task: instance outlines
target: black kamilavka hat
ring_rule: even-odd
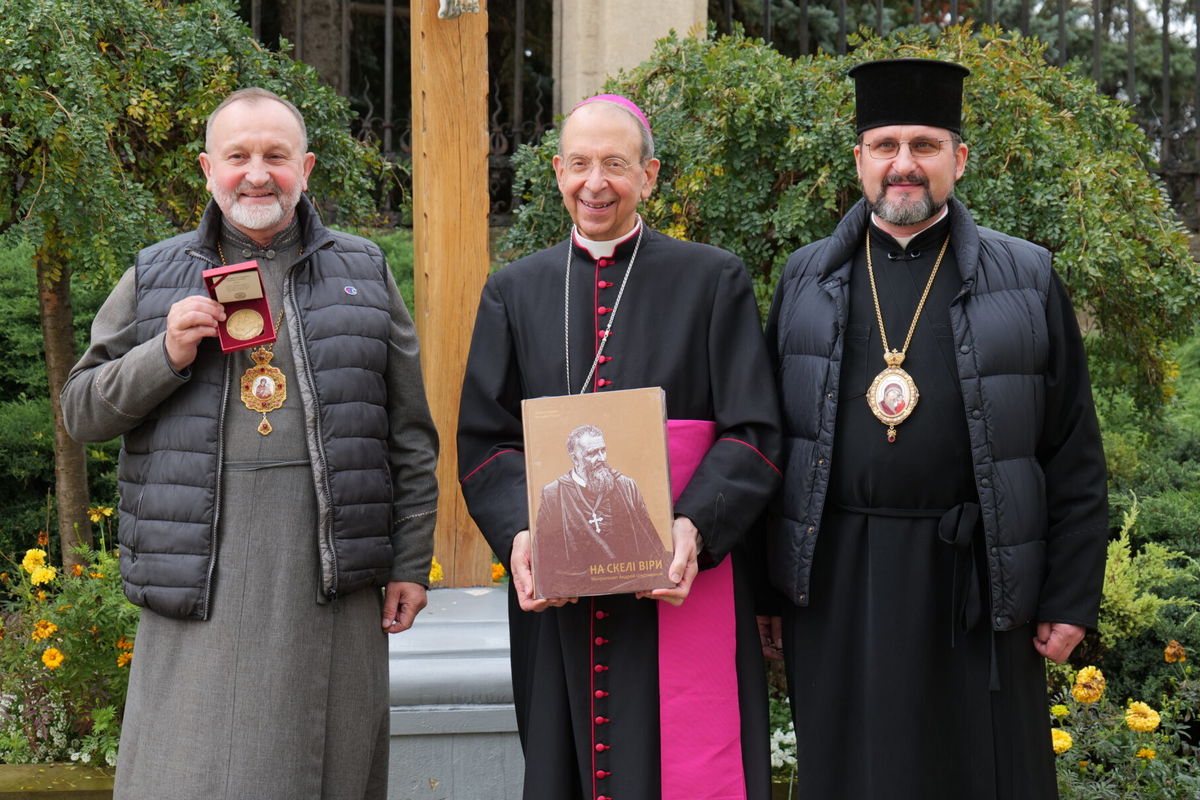
[[[970,73],[968,69],[956,63],[920,58],[902,58],[864,62],[852,68],[848,73],[855,81],[856,105],[856,132],[860,133],[871,128],[892,125],[924,125],[948,129],[957,134],[961,133],[961,112],[963,79]]]

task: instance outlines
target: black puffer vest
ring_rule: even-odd
[[[964,206],[951,198],[951,239],[963,287],[950,308],[959,380],[966,414],[986,547],[993,628],[1008,631],[1034,618],[1046,567],[1047,510],[1043,470],[1034,456],[1044,414],[1044,374],[1048,359],[1046,307],[1051,278],[1049,253],[1037,245],[977,226]],[[844,218],[830,237],[793,252],[778,285],[768,327],[783,403],[785,442],[785,475],[780,518],[771,537],[771,582],[796,605],[808,605],[812,560],[829,483],[844,331],[848,312],[848,282],[854,254],[862,245],[870,211],[862,200]]]
[[[297,389],[306,417],[306,438],[316,486],[322,591],[329,598],[386,583],[392,562],[392,482],[388,459],[388,420],[384,374],[387,366],[390,307],[383,254],[370,241],[325,229],[305,197],[297,208],[305,251],[285,279],[283,304],[297,372],[289,384]],[[215,339],[203,343],[188,382],[125,436],[119,464],[121,565],[126,595],[133,602],[169,617],[207,619],[215,565],[226,405],[232,370]],[[186,296],[204,293],[201,271],[219,264],[215,249],[221,217],[211,203],[198,230],[143,249],[137,260],[137,339],[144,342],[162,332],[170,305]]]

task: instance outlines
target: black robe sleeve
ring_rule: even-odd
[[[1109,534],[1107,499],[1106,466],[1100,432],[1091,394],[1086,355],[1073,309],[1064,287],[1056,274],[1052,278],[1046,313],[1050,340],[1049,362],[1045,378],[1045,414],[1036,456],[1044,469],[1048,512],[1047,569],[1039,601],[1038,621],[1061,622],[1096,628]]]
[[[705,561],[719,562],[752,528],[780,483],[781,430],[775,384],[750,280],[740,261],[734,260],[722,270],[708,324],[708,371],[713,376],[710,388],[717,438],[676,503],[675,512],[690,518],[702,534]]]
[[[526,486],[522,420],[520,416],[521,386],[513,334],[497,283],[493,278],[485,285],[478,310],[462,392],[458,436],[459,476],[464,497],[472,515],[498,558],[509,569],[512,541],[517,533],[529,527]]]

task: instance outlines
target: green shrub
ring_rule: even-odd
[[[605,89],[628,95],[642,106],[653,124],[662,165],[657,192],[643,206],[649,224],[672,235],[721,246],[743,257],[754,278],[760,304],[765,304],[789,252],[829,233],[860,193],[853,165],[853,87],[845,72],[854,62],[881,57],[931,56],[956,60],[973,70],[964,94],[964,136],[972,154],[957,192],[980,223],[1049,247],[1078,307],[1089,312],[1094,374],[1099,385],[1133,393],[1142,409],[1159,407],[1171,372],[1168,343],[1189,333],[1200,303],[1200,274],[1188,253],[1185,234],[1166,203],[1161,182],[1149,173],[1152,161],[1146,140],[1122,104],[1097,92],[1088,78],[1046,64],[1041,43],[987,28],[975,31],[967,27],[944,30],[938,38],[912,28],[885,39],[855,39],[853,56],[821,54],[792,61],[757,40],[738,36],[660,40],[650,60],[609,82]],[[564,238],[571,223],[560,202],[550,165],[558,139],[552,131],[538,146],[517,153],[515,191],[522,199],[506,244],[526,253]]]

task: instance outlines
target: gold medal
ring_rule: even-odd
[[[896,426],[908,418],[915,409],[919,398],[919,392],[912,377],[901,367],[925,303],[949,244],[949,235],[945,238],[918,304],[902,348],[895,350],[889,348],[874,278],[871,250],[870,231],[868,226],[866,237],[866,251],[869,280],[886,363],[887,367],[876,376],[866,394],[868,404],[874,416],[887,426],[887,437],[889,442],[895,442],[897,433]]]
[[[226,330],[231,337],[240,341],[252,339],[263,333],[264,325],[262,314],[252,309],[246,308],[234,312],[226,321]]]
[[[270,365],[274,353],[266,347],[257,347],[250,354],[255,365],[246,370],[241,379],[240,386],[241,400],[249,410],[262,413],[262,419],[256,430],[262,435],[268,435],[273,429],[266,416],[267,413],[281,407],[286,399],[286,378],[280,370]]]

